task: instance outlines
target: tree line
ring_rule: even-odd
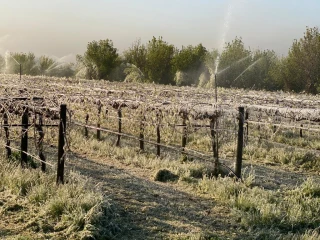
[[[121,54],[110,39],[89,42],[85,54],[76,56],[76,63],[62,64],[45,55],[37,59],[33,53],[10,53],[10,56],[0,56],[0,71],[8,73],[19,73],[19,66],[16,62],[21,63],[23,74],[56,76],[61,77],[76,77],[90,79],[104,79],[112,81],[149,82],[182,86],[196,86],[209,88],[213,86],[215,78],[219,87],[246,88],[260,90],[282,90],[315,94],[320,93],[320,33],[317,27],[311,28],[307,27],[303,37],[293,41],[292,45],[288,51],[288,55],[280,58],[273,50],[259,50],[253,51],[245,45],[241,38],[236,38],[230,42],[226,43],[222,52],[206,49],[202,44],[185,46],[180,49],[158,37],[154,37],[146,43],[137,40]],[[219,65],[217,60],[219,55]]]

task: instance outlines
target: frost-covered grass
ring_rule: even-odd
[[[23,239],[29,237],[33,239],[83,239],[86,237],[93,237],[97,239],[102,239],[112,235],[111,230],[107,228],[112,224],[111,220],[113,215],[109,203],[98,188],[94,186],[83,176],[75,172],[70,172],[66,174],[66,184],[57,186],[55,171],[51,170],[47,173],[43,173],[37,169],[22,169],[18,164],[10,163],[5,159],[0,159],[0,215],[6,224],[0,224],[2,229],[6,229],[0,232],[0,238],[10,239],[17,235]]]

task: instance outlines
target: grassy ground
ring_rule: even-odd
[[[1,159],[0,208],[1,220],[0,227],[0,238],[10,239],[89,239],[93,236],[97,239],[260,239],[319,239],[320,179],[315,171],[318,159],[312,157],[300,163],[297,156],[290,162],[281,162],[282,158],[299,155],[286,150],[280,150],[268,145],[252,141],[245,149],[243,181],[239,182],[231,178],[212,178],[213,167],[211,162],[202,162],[191,159],[186,160],[179,154],[163,150],[161,159],[155,156],[153,147],[146,145],[146,152],[142,152],[137,148],[138,142],[121,139],[121,147],[115,147],[115,136],[102,133],[102,141],[97,141],[93,133],[89,133],[89,138],[84,138],[81,129],[73,128],[70,132],[70,152],[67,159],[67,184],[57,188],[55,184],[55,172],[50,169],[48,174],[43,174],[37,169],[21,169],[13,163],[8,163],[5,159]],[[57,148],[46,146],[45,154],[50,162],[54,164]],[[234,151],[234,145],[223,145],[220,151],[226,153]],[[233,167],[232,161],[224,161],[226,165]],[[297,166],[298,171],[286,166]],[[300,159],[308,157],[306,152]]]
[[[21,169],[19,165],[2,158],[0,161],[0,215],[1,219],[0,224],[0,239],[89,239],[93,237],[97,239],[103,239],[113,235],[111,226],[112,222],[113,213],[110,207],[110,202],[104,197],[99,188],[95,186],[84,176],[72,171],[68,172],[66,176],[68,182],[64,185],[56,186],[55,181],[55,172],[43,173],[37,169]],[[104,225],[103,229],[100,225]]]
[[[104,190],[117,204],[117,210],[123,214],[120,219],[122,228],[117,239],[151,239],[319,239],[320,213],[320,194],[319,177],[313,174],[305,173],[298,173],[279,169],[279,166],[258,165],[252,164],[244,172],[244,177],[242,183],[230,178],[210,178],[211,164],[193,161],[182,162],[175,156],[168,153],[159,158],[149,153],[140,153],[135,147],[124,147],[131,144],[123,138],[123,147],[119,148],[108,138],[103,141],[98,141],[93,138],[84,139],[79,131],[73,131],[71,149],[78,153],[70,156],[70,165],[91,176],[95,181],[100,182]],[[174,177],[166,182],[156,182],[155,177],[164,169],[170,171]]]

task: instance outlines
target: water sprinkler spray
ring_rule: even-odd
[[[22,69],[21,63],[19,63],[20,71],[20,80],[21,82]]]
[[[218,96],[216,95],[218,94],[217,87],[217,74],[214,75],[215,87],[215,101],[217,105]]]

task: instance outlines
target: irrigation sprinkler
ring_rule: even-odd
[[[21,62],[20,64],[14,57],[13,57],[9,51],[7,51],[5,56],[6,58],[6,70],[8,67],[8,58],[12,57],[11,58],[15,61],[14,62],[19,65],[19,69],[20,79],[21,82],[22,68]]]

